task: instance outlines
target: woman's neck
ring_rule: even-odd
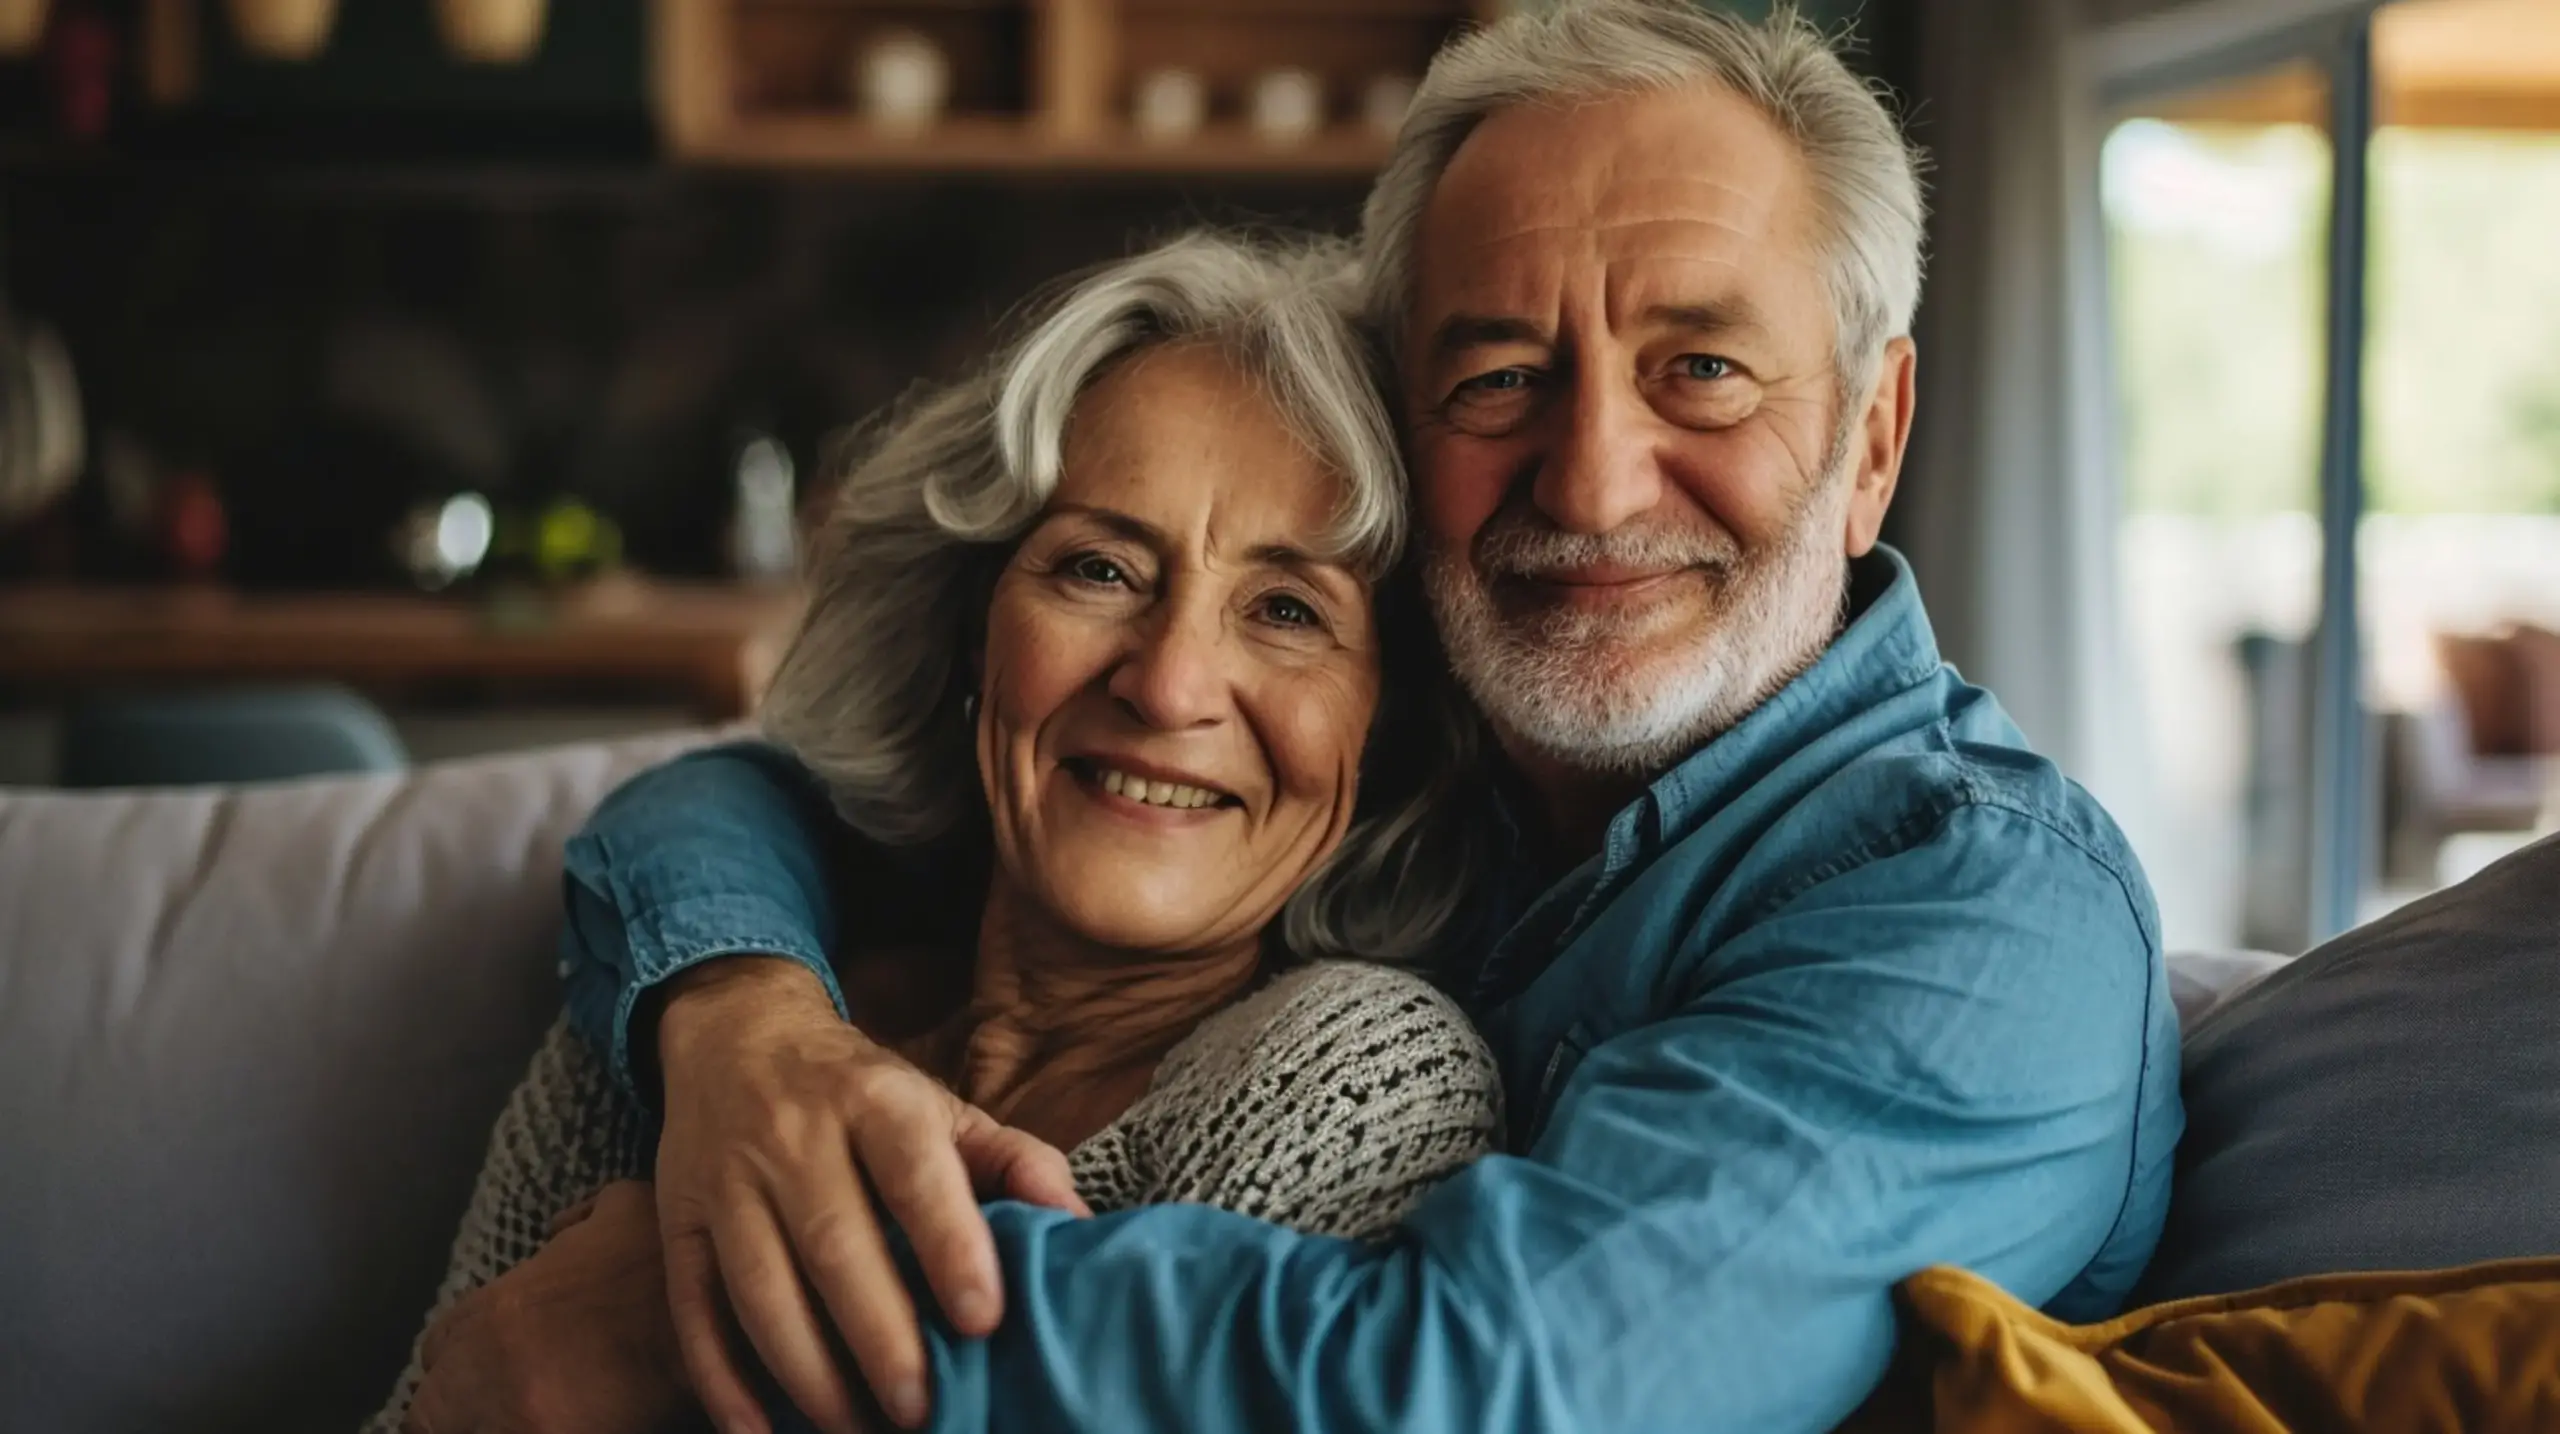
[[[1118,1116],[1146,1087],[1161,1059],[1203,1020],[1241,995],[1258,975],[1259,949],[1251,940],[1218,951],[1140,955],[1096,943],[1063,927],[1037,903],[1022,897],[999,871],[989,883],[969,1001],[933,1038],[931,1066],[964,1097],[1000,1120],[1021,1126],[1061,1149],[1069,1149]]]

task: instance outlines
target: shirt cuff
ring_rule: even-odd
[[[809,941],[806,916],[770,899],[730,894],[702,894],[656,904],[634,899],[607,869],[592,867],[571,873],[568,896],[570,931],[564,933],[563,972],[571,1021],[603,1052],[616,1082],[654,1114],[658,1109],[655,1095],[634,1078],[632,1026],[641,999],[656,986],[704,962],[735,956],[760,956],[792,960],[816,976],[840,1020],[850,1016],[831,962]]]

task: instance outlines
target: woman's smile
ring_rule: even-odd
[[[1184,772],[1127,758],[1089,756],[1062,759],[1060,769],[1075,789],[1109,812],[1164,826],[1191,827],[1243,810],[1244,801],[1203,778]]]

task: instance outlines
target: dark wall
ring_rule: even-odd
[[[722,462],[744,428],[776,431],[800,458],[804,484],[826,434],[871,412],[917,380],[952,376],[984,350],[991,325],[1039,284],[1193,221],[1253,218],[1347,230],[1364,186],[1355,181],[1279,183],[709,175],[664,167],[649,153],[637,7],[581,7],[524,70],[463,73],[437,62],[421,5],[352,6],[324,64],[254,65],[212,43],[198,101],[172,120],[122,92],[103,140],[46,141],[52,98],[37,68],[0,65],[0,267],[14,308],[60,326],[79,368],[98,454],[139,470],[197,468],[211,473],[231,514],[230,578],[255,584],[393,581],[384,534],[409,505],[467,487],[519,502],[579,495],[623,525],[631,557],[660,572],[716,572],[728,498]],[[74,541],[0,543],[0,573],[144,574],[152,560],[113,533],[101,461],[83,486]],[[1918,6],[1879,0],[1860,20],[1860,64],[1905,89]],[[1837,22],[1856,0],[1823,0],[1808,12]]]
[[[589,498],[624,525],[633,558],[664,572],[715,569],[727,447],[748,426],[778,432],[808,466],[824,434],[873,410],[919,379],[953,376],[985,349],[991,325],[1041,283],[1196,220],[1255,218],[1346,228],[1356,209],[1358,185],[1181,188],[1161,182],[835,182],[765,176],[691,177],[645,168],[517,174],[469,169],[422,180],[349,169],[192,179],[178,166],[14,177],[6,186],[9,290],[21,310],[57,323],[75,355],[95,429],[145,449],[162,464],[209,468],[232,512],[234,578],[252,582],[351,582],[382,570],[382,533],[407,504],[466,486],[525,501],[566,493]]]

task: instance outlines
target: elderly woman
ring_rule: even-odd
[[[766,729],[821,779],[856,837],[907,853],[920,888],[949,894],[936,928],[847,941],[836,965],[872,1033],[1020,1139],[1013,1190],[1038,1194],[1041,1148],[1071,1151],[1072,1194],[1093,1209],[1193,1200],[1344,1236],[1380,1234],[1433,1182],[1496,1145],[1499,1089],[1492,1061],[1462,1015],[1420,979],[1380,963],[1422,951],[1454,907],[1474,827],[1453,804],[1468,742],[1425,627],[1396,578],[1405,511],[1394,437],[1330,247],[1279,249],[1197,235],[1097,273],[1072,289],[984,372],[895,415],[851,470],[813,555],[812,606],[766,702]],[[650,1167],[644,1117],[565,1028],[554,1031],[499,1124],[428,1335],[377,1426],[439,1428],[438,1328],[474,1311],[466,1295],[535,1253],[567,1206]]]

